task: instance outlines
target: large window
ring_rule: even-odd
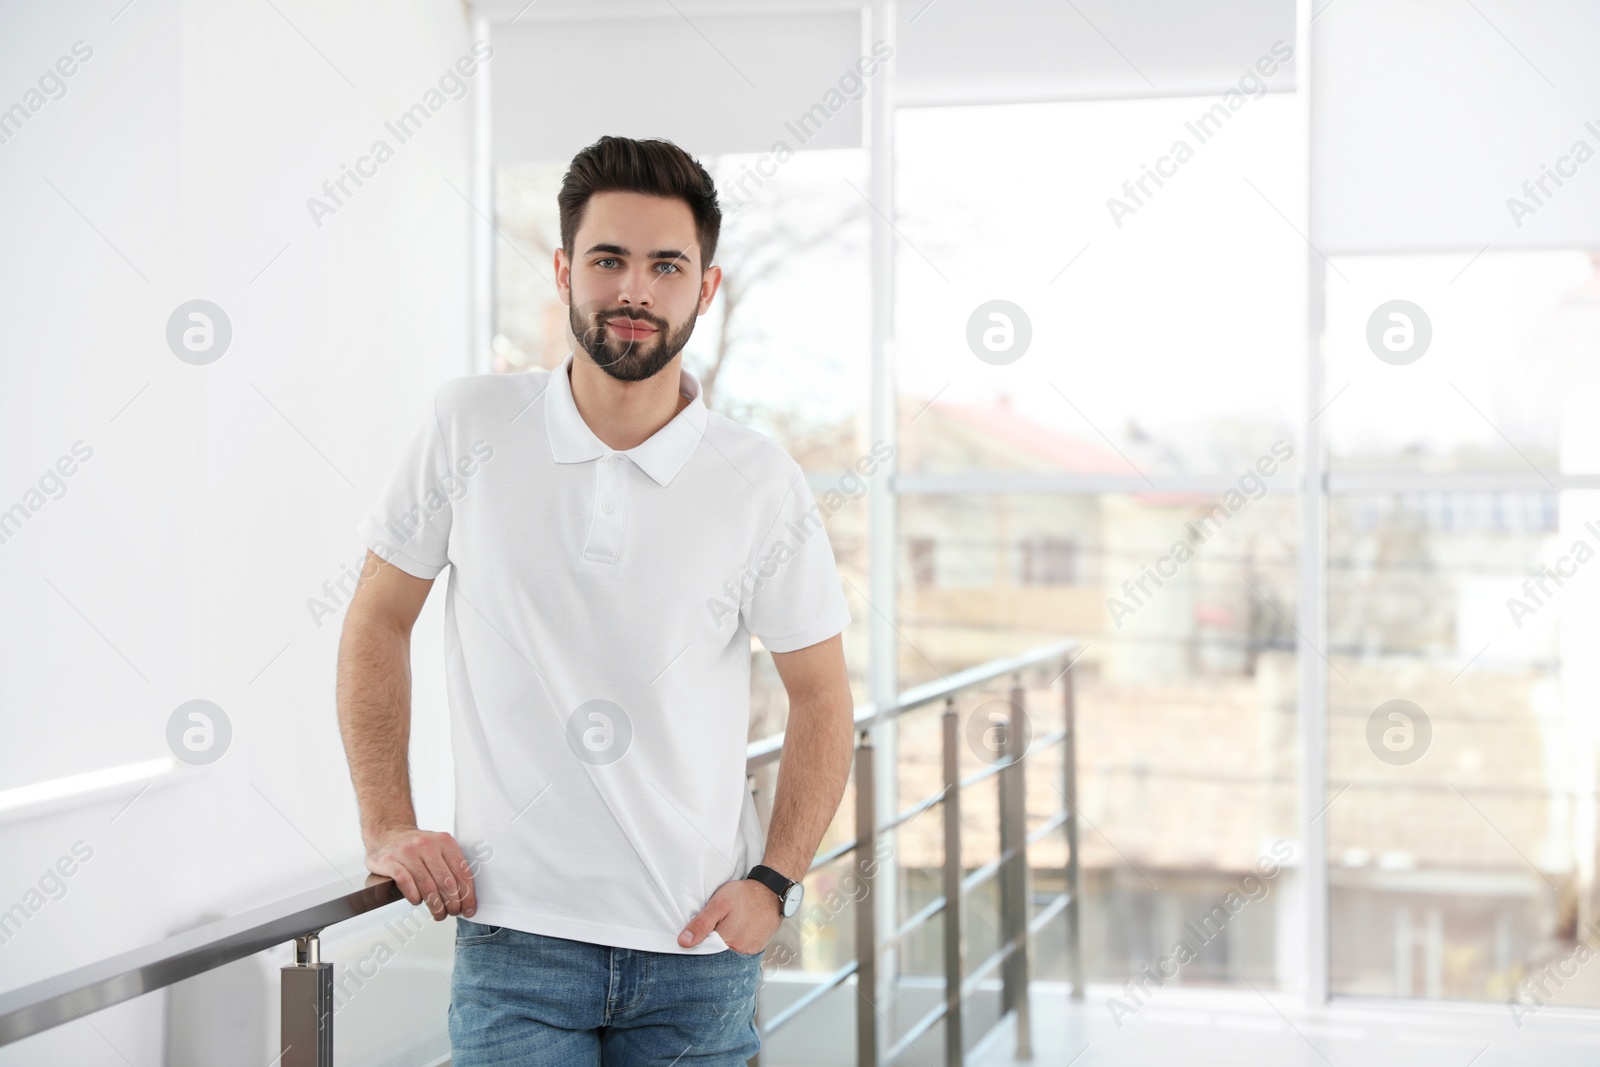
[[[1586,564],[1600,552],[1600,500],[1573,477],[1594,473],[1600,460],[1592,405],[1600,359],[1600,280],[1589,257],[1574,253],[1490,253],[1479,255],[1336,259],[1328,275],[1328,427],[1332,489],[1328,538],[1328,824],[1333,988],[1336,992],[1505,1001],[1524,978],[1571,953],[1596,917],[1596,678],[1594,648],[1600,636],[1600,603]],[[1567,982],[1548,990],[1558,1003],[1600,1005],[1592,986]]]
[[[1292,221],[1304,212],[1304,171],[1295,103],[1285,96],[1252,100],[1159,187],[1146,179],[1138,208],[1123,185],[1136,181],[1213,101],[1199,98],[909,110],[897,118],[896,370],[901,402],[902,470],[912,473],[1035,472],[1130,476],[1176,473],[1239,474],[1280,439],[1299,449],[1303,382],[1305,246]],[[937,432],[923,429],[936,410],[946,413]],[[992,352],[986,340],[1014,347]]]
[[[1289,855],[1282,876],[1179,975],[1182,983],[1299,987],[1307,919],[1302,831],[1302,608],[1324,617],[1326,815],[1331,983],[1334,993],[1501,1000],[1599,918],[1597,835],[1594,645],[1600,612],[1586,567],[1600,547],[1600,307],[1600,256],[1555,251],[1335,257],[1324,262],[1307,244],[1304,110],[1291,94],[1254,97],[1201,142],[1191,125],[1215,101],[1195,98],[901,109],[896,113],[894,251],[897,444],[896,668],[901,689],[1065,636],[1085,643],[1075,670],[1087,977],[1120,983],[1159,959],[1266,855]],[[710,384],[710,406],[773,437],[803,463],[819,496],[838,488],[827,519],[856,621],[845,637],[858,701],[866,701],[870,619],[866,484],[844,475],[870,454],[867,153],[803,151],[747,201],[728,201],[719,259],[728,280],[686,351],[685,366]],[[497,170],[496,370],[555,366],[575,344],[551,276],[560,165],[523,164]],[[1300,498],[1307,434],[1307,262],[1318,262],[1325,297],[1318,430],[1327,474],[1325,603],[1306,605]],[[899,905],[914,911],[934,889],[940,842],[908,832]],[[783,728],[784,696],[768,657],[757,655],[752,737]],[[899,749],[902,800],[928,781],[936,748],[908,718]],[[823,930],[796,966],[825,972],[850,953],[848,924]],[[706,160],[724,187],[751,159],[727,155]],[[908,946],[908,969],[936,968],[932,946]],[[1054,879],[1064,856],[1039,853],[1035,878]],[[1180,163],[1160,163],[1183,138],[1196,143]],[[1600,1004],[1600,996],[1568,990],[1567,1002]],[[849,837],[841,820],[823,847]]]
[[[1298,117],[1292,99],[1256,98],[1130,213],[1107,207],[1160,156],[1212,100],[1178,99],[902,111],[898,120],[897,368],[904,491],[900,497],[899,677],[905,686],[1067,636],[1085,642],[1076,681],[1086,977],[1119,984],[1166,956],[1191,922],[1199,928],[1263,855],[1298,849],[1297,484],[1302,440],[1305,248],[1292,220],[1304,215]],[[1277,949],[1299,893],[1295,860],[1215,936],[1198,941],[1180,983],[1295,986],[1299,964]],[[1031,856],[1038,885],[1058,877],[1062,855]],[[1030,802],[1036,816],[1061,806],[1047,784]],[[919,746],[903,742],[902,773],[914,775]],[[1041,967],[1054,974],[1055,956],[1041,948]],[[1027,332],[1019,358],[1004,350]],[[1038,731],[1057,726],[1047,705]]]

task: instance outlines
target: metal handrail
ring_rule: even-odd
[[[943,909],[945,899],[942,895],[932,900],[878,943],[880,951],[891,947],[914,932]],[[898,813],[887,822],[879,825],[878,832],[882,833],[901,825],[945,800],[949,789],[942,789]],[[961,881],[962,896],[966,896],[980,884],[995,876],[1003,864],[1017,856],[1017,851],[1013,849],[1004,852],[1000,857],[964,876]],[[1067,824],[1073,813],[1065,807],[1049,817],[1045,823],[1027,834],[1026,841],[1030,845]],[[958,786],[963,789],[984,780],[1011,765],[1013,761],[1008,757],[961,780]],[[820,855],[808,868],[808,873],[824,866],[855,848],[858,842],[848,841]],[[1064,740],[1067,731],[1060,730],[1035,741],[1030,747],[1031,752],[1042,751]],[[1047,909],[1052,916],[1060,912],[1056,905],[1065,905],[1064,895]],[[769,1024],[774,1031],[779,1024],[776,1020]]]
[[[370,874],[363,886],[353,889],[351,882],[339,882],[205,925],[0,995],[0,1046],[227,964],[405,898],[391,878]]]
[[[777,1029],[791,1018],[797,1015],[832,989],[846,980],[857,971],[858,961],[851,960],[787,1007],[775,1017],[767,1022],[765,1032],[769,1033]]]
[[[1012,657],[992,661],[962,670],[937,682],[930,682],[905,691],[898,700],[879,713],[868,708],[866,714],[857,716],[856,724],[858,730],[930,703],[941,700],[996,678],[1017,673],[1043,663],[1059,660],[1082,647],[1076,639],[1065,639]]]
[[[1016,656],[989,662],[968,668],[934,682],[925,683],[907,690],[894,702],[880,709],[874,704],[863,705],[855,710],[854,727],[858,733],[880,723],[1000,677],[1064,657],[1080,647],[1079,641],[1068,639],[1044,646]],[[785,734],[781,732],[751,743],[747,751],[747,772],[778,759]]]
[[[387,876],[369,875],[360,888],[345,880],[220,920],[0,995],[0,1047],[290,941],[296,942],[296,964],[282,969],[286,1005],[293,987],[296,1005],[331,991],[331,966],[319,960],[318,936],[327,927],[405,899],[395,882]],[[892,705],[860,707],[853,718],[857,739],[857,836],[814,859],[809,871],[848,854],[941,803],[946,810],[948,844],[951,812],[958,812],[961,788],[1004,772],[1002,787],[1022,770],[1022,753],[1009,755],[964,780],[947,773],[947,786],[879,826],[871,813],[870,728],[942,699],[951,718],[954,695],[996,679],[1069,656],[1079,645],[1069,640],[987,663],[905,691]],[[1026,846],[1062,824],[1068,828],[1068,890],[1018,932],[971,977],[979,978],[1012,955],[1042,923],[1067,908],[1075,993],[1081,990],[1081,965],[1077,945],[1078,864],[1075,813],[1070,802],[1045,825],[1004,848],[1000,859],[955,882],[962,897],[979,881],[1008,873],[1004,864],[1026,859]],[[949,911],[944,896],[927,906],[883,942],[877,942],[869,902],[857,918],[858,956],[763,1026],[763,1034],[771,1033],[853,975],[870,1005],[875,999],[876,956],[937,914]],[[300,1018],[294,1057],[286,1052],[280,1063],[331,1063],[331,1031],[320,1016],[309,1029]],[[1066,740],[1066,796],[1076,795],[1072,745],[1071,678],[1066,685],[1066,728],[1040,739],[1039,749]],[[747,749],[747,774],[780,758],[784,737],[781,733],[751,743]],[[890,1051],[890,1060],[971,991],[958,977],[956,1000],[938,1006]],[[874,1011],[857,1012],[868,1020],[857,1040],[863,1066],[879,1063]],[[946,722],[946,762],[949,771],[951,725]],[[1011,823],[1027,817],[1012,801]],[[1026,1006],[1011,1004],[1025,1027]],[[857,871],[866,871],[861,855],[857,856]],[[292,1023],[285,1012],[285,1035]],[[952,1030],[959,1043],[959,1024]]]
[[[855,766],[856,839],[831,851],[834,856],[857,850],[856,875],[868,889],[856,902],[856,985],[866,1005],[856,1009],[858,1067],[880,1067],[895,1063],[940,1021],[944,1021],[945,1064],[958,1067],[965,1061],[964,1004],[996,969],[1001,971],[1000,1013],[1015,1019],[1017,1059],[1032,1058],[1028,947],[1031,937],[1065,911],[1073,998],[1083,997],[1080,915],[1081,868],[1078,850],[1076,793],[1075,698],[1070,671],[1076,656],[1050,682],[1063,678],[1062,729],[1037,740],[1032,753],[1061,744],[1064,807],[1031,832],[1027,827],[1025,755],[1021,740],[1025,698],[1022,670],[1078,650],[1077,642],[1067,641],[1013,658],[984,665],[909,692],[882,713],[869,711],[859,716]],[[885,941],[877,941],[875,913],[870,902],[875,870],[860,853],[871,850],[877,834],[898,826],[940,802],[944,812],[944,893],[894,929]],[[946,704],[942,721],[945,788],[878,825],[875,816],[873,749],[870,732],[864,727],[942,698]],[[944,919],[945,998],[907,1028],[889,1048],[880,1050],[878,1023],[877,957],[937,915]],[[959,729],[954,694],[1009,673],[1012,677],[1003,753],[990,766],[964,778],[960,776]],[[965,788],[998,775],[1000,857],[967,874],[962,867],[961,797]],[[969,972],[966,966],[962,904],[977,886],[998,877],[1004,944]],[[1034,916],[1027,847],[1058,828],[1065,828],[1067,888]],[[794,1004],[762,1032],[766,1035],[799,1014]],[[760,1052],[751,1063],[760,1067]]]

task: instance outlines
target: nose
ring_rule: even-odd
[[[649,310],[653,305],[652,283],[654,279],[650,272],[649,263],[628,270],[617,293],[618,306]]]

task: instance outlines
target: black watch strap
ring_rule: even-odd
[[[779,898],[781,902],[790,887],[794,882],[772,868],[761,864],[752,867],[747,877],[758,881],[770,888]]]

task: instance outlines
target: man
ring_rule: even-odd
[[[797,909],[803,880],[842,795],[852,754],[853,710],[839,635],[851,620],[822,520],[798,464],[771,440],[708,410],[680,354],[722,280],[713,260],[721,217],[712,180],[698,163],[670,142],[605,137],[574,158],[559,194],[562,248],[554,254],[555,279],[578,345],[557,370],[458,378],[442,386],[390,485],[359,527],[370,553],[340,639],[337,704],[371,871],[393,877],[408,900],[458,924],[449,1021],[455,1064],[742,1064],[760,1047],[753,1018],[761,957],[784,916]],[[455,834],[417,828],[407,770],[410,631],[437,573],[451,566],[445,613],[448,688],[456,785]],[[752,632],[771,651],[791,704],[770,832],[765,843],[745,776]]]

